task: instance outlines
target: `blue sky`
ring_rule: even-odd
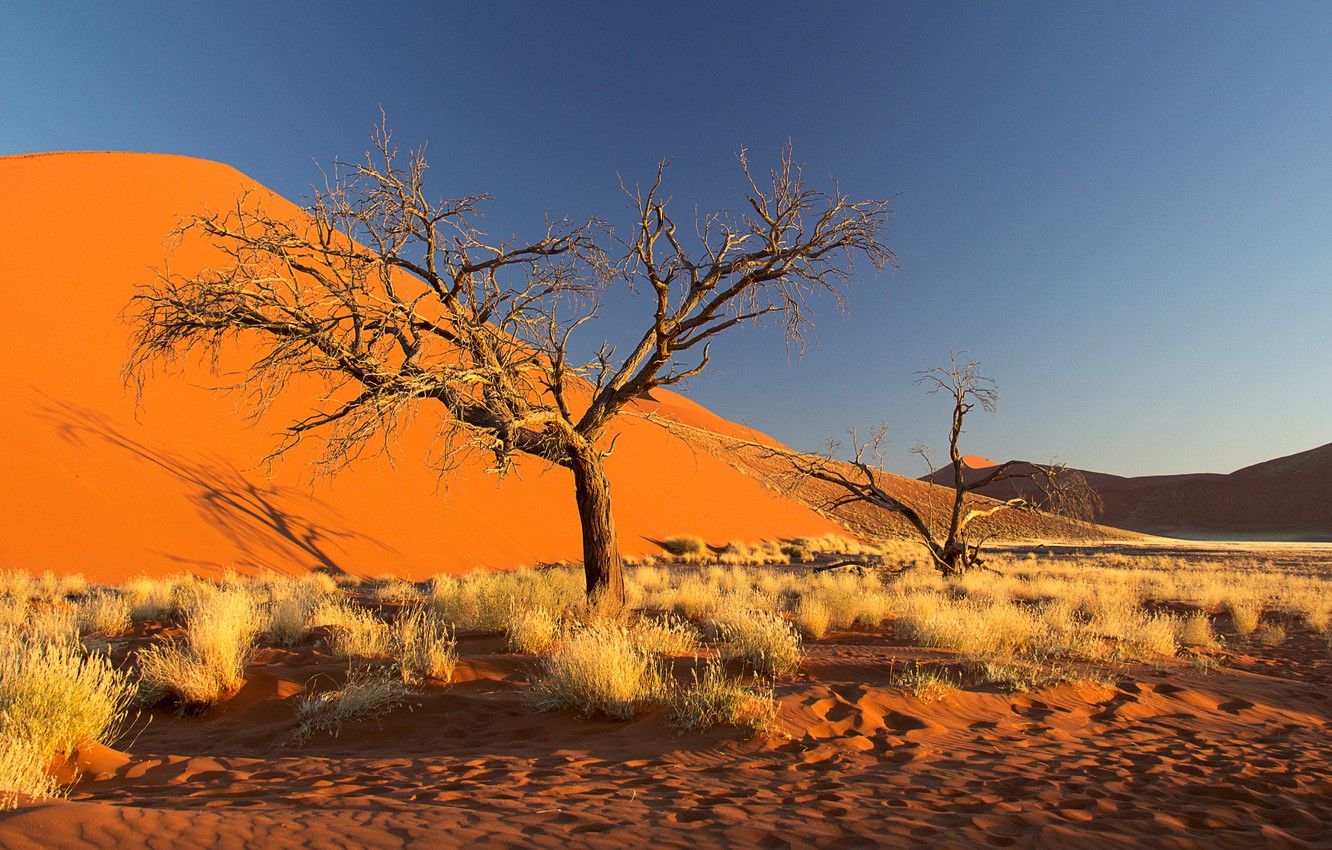
[[[1000,387],[999,413],[971,420],[963,448],[995,458],[1051,459],[1119,475],[1228,470],[1332,441],[1332,50],[1332,4],[1310,3],[335,3],[29,3],[9,6],[0,33],[0,154],[86,149],[170,152],[227,162],[288,197],[300,197],[317,176],[312,162],[359,156],[381,105],[404,146],[426,142],[438,194],[491,193],[488,229],[505,235],[534,233],[547,212],[623,220],[627,210],[616,179],[647,180],[659,158],[674,157],[668,177],[677,215],[743,203],[734,153],[744,146],[757,166],[773,163],[788,138],[812,176],[832,175],[854,197],[896,197],[888,239],[903,265],[898,274],[862,274],[847,315],[820,304],[818,346],[791,360],[776,327],[745,332],[716,347],[716,373],[694,380],[690,397],[806,450],[851,426],[891,421],[890,469],[919,475],[906,451],[919,440],[942,444],[947,404],[912,386],[914,372],[946,361],[950,347],[970,350]],[[616,310],[608,334],[622,338],[637,329],[632,311]]]

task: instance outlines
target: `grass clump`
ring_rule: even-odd
[[[1273,623],[1267,623],[1256,629],[1254,633],[1254,638],[1262,645],[1271,647],[1280,645],[1285,642],[1287,635],[1286,629],[1281,625]]]
[[[390,655],[390,630],[388,625],[373,612],[345,602],[340,602],[327,605],[320,609],[314,617],[314,622],[327,626],[330,652],[334,657],[342,659],[355,659],[385,657]]]
[[[404,681],[409,684],[430,680],[446,683],[450,681],[459,661],[455,640],[447,624],[422,605],[406,611],[395,620],[391,628],[391,649]]]
[[[100,637],[113,637],[128,631],[131,625],[131,611],[129,601],[117,593],[98,591],[85,596],[77,606],[79,631],[83,634]]]
[[[779,678],[795,671],[803,660],[800,638],[794,627],[778,614],[764,611],[750,611],[741,613],[718,624],[719,650],[724,658],[739,659],[761,676]]]
[[[1259,606],[1251,600],[1231,599],[1226,601],[1225,608],[1231,618],[1233,626],[1237,634],[1243,637],[1252,634],[1257,628],[1259,624],[1260,614]]]
[[[168,639],[138,653],[141,682],[146,700],[152,703],[169,696],[177,700],[182,711],[195,711],[221,702],[233,695],[243,684],[245,668],[253,652],[255,640],[261,628],[260,617],[251,596],[243,591],[218,591],[197,598],[185,614],[185,634],[182,640]]]
[[[662,663],[653,655],[640,647],[630,629],[611,623],[597,623],[566,635],[554,651],[540,661],[532,681],[531,698],[532,706],[541,711],[572,710],[583,716],[600,714],[616,719],[631,720],[641,705],[663,699],[668,691],[666,676]]]
[[[1180,644],[1187,647],[1214,647],[1217,642],[1215,633],[1212,628],[1210,619],[1204,611],[1197,611],[1180,621],[1178,639]]]
[[[643,651],[656,654],[681,654],[695,651],[698,647],[698,633],[693,624],[670,613],[657,618],[643,617],[632,624],[631,629],[636,643]]]
[[[661,542],[662,548],[672,555],[688,563],[701,563],[709,558],[711,552],[704,539],[700,536],[683,534],[668,537]]]
[[[294,743],[304,743],[316,734],[325,731],[336,737],[343,723],[380,718],[406,703],[410,692],[406,684],[382,669],[354,668],[349,673],[341,689],[308,695],[298,704],[297,713],[300,722],[292,737]]]
[[[955,678],[950,676],[946,669],[924,666],[914,663],[901,672],[892,677],[892,683],[909,691],[917,698],[927,703],[939,701],[958,691],[961,686],[960,675]]]
[[[60,787],[48,770],[55,756],[70,756],[75,750],[89,742],[113,743],[123,730],[134,689],[125,673],[114,668],[105,654],[85,654],[77,645],[69,643],[34,643],[10,631],[0,637],[0,809],[15,806],[19,795],[38,797],[58,796]]]
[[[510,652],[535,655],[549,651],[558,642],[561,632],[561,620],[556,614],[543,606],[517,609],[510,612],[505,628],[507,639],[506,646]]]
[[[778,707],[772,688],[747,684],[739,679],[728,676],[719,659],[711,659],[703,667],[702,677],[694,670],[692,683],[683,689],[672,705],[671,718],[674,725],[685,731],[703,730],[718,725],[728,725],[750,729],[759,734],[774,729]]]
[[[808,596],[801,598],[796,610],[795,623],[803,635],[807,638],[816,640],[824,637],[828,633],[832,619],[832,614],[827,603],[818,597]]]

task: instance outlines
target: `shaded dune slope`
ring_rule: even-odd
[[[255,189],[270,212],[297,209],[230,167],[187,157],[117,153],[68,153],[0,158],[0,182],[7,196],[0,206],[0,284],[8,301],[0,352],[9,367],[0,376],[0,391],[6,400],[0,432],[9,451],[0,488],[0,511],[9,530],[0,541],[0,568],[82,573],[109,582],[137,573],[161,574],[186,569],[207,575],[226,569],[296,572],[315,568],[413,577],[581,558],[570,473],[527,461],[502,482],[484,472],[485,459],[470,459],[444,481],[424,461],[436,418],[427,407],[404,435],[395,466],[384,460],[363,463],[330,482],[311,486],[304,462],[314,448],[299,447],[272,473],[256,468],[282,426],[304,409],[293,400],[256,428],[237,417],[235,398],[213,390],[218,381],[201,369],[151,382],[138,412],[119,375],[127,353],[127,327],[119,317],[134,292],[168,260],[173,271],[185,273],[222,260],[205,244],[164,245],[164,238],[185,215],[232,205],[243,190]],[[654,541],[676,533],[701,534],[711,543],[839,532],[838,525],[779,495],[642,416],[627,416],[607,465],[624,552],[658,552]],[[747,431],[670,392],[659,392],[634,411],[717,429]]]

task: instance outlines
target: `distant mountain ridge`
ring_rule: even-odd
[[[1079,469],[1089,484],[1101,496],[1106,508],[1099,520],[1102,524],[1145,533],[1190,538],[1313,541],[1332,541],[1332,442],[1320,447],[1248,466],[1228,474],[1201,473],[1128,477]],[[1005,481],[979,491],[996,499],[1032,495],[1022,481]],[[952,480],[950,467],[920,479],[946,485]]]

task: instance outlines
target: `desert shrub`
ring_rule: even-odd
[[[913,663],[892,677],[892,683],[909,691],[917,698],[925,702],[934,702],[939,701],[958,691],[961,685],[960,676],[956,677],[951,676],[946,669],[921,665]]]
[[[657,654],[680,654],[695,651],[698,646],[698,632],[692,623],[670,614],[659,617],[642,617],[632,624],[631,628],[633,636],[638,647],[646,652]]]
[[[81,636],[79,610],[66,604],[58,607],[47,607],[30,612],[23,636],[27,642],[37,644],[55,644],[71,646],[78,646]]]
[[[1199,647],[1210,647],[1216,644],[1216,637],[1211,625],[1210,619],[1204,611],[1198,611],[1179,621],[1179,643],[1184,646]]]
[[[307,695],[297,705],[299,724],[292,737],[296,743],[304,743],[317,733],[327,731],[336,738],[344,722],[381,718],[406,702],[410,693],[406,684],[382,669],[352,668],[341,689]]]
[[[554,651],[541,659],[535,673],[530,693],[532,705],[541,711],[572,710],[582,715],[603,714],[615,719],[632,719],[640,705],[663,699],[668,691],[666,675],[662,663],[655,656],[639,647],[631,630],[616,624],[601,622],[566,635]]]
[[[26,597],[6,596],[0,596],[0,640],[6,634],[17,632],[29,620],[30,610]]]
[[[61,796],[62,790],[54,775],[48,769],[52,754],[43,751],[38,744],[0,728],[0,811],[15,808],[20,795],[37,798],[48,798]]]
[[[795,623],[805,637],[812,639],[819,639],[825,636],[830,628],[832,616],[827,603],[817,596],[805,596],[799,600],[795,616]]]
[[[1178,651],[1176,618],[1165,614],[1150,614],[1139,612],[1127,620],[1124,627],[1118,655],[1125,660],[1134,660],[1159,656],[1172,656]]]
[[[672,606],[677,613],[692,619],[699,619],[709,616],[720,607],[722,596],[721,589],[697,576],[690,576],[681,582],[675,589]]]
[[[376,579],[371,591],[372,595],[377,601],[386,603],[409,604],[420,602],[425,598],[414,584],[392,576]]]
[[[404,680],[408,684],[429,680],[447,682],[451,679],[459,660],[455,641],[449,628],[437,615],[422,606],[417,606],[402,613],[394,622],[391,629],[391,648]]]
[[[683,689],[673,702],[671,710],[671,721],[679,728],[686,731],[700,730],[723,724],[752,729],[756,732],[769,731],[775,724],[778,707],[772,688],[749,684],[728,675],[719,660],[711,659],[703,665],[703,676],[699,676],[697,669],[693,671],[693,681]]]
[[[131,627],[131,611],[129,602],[121,594],[104,591],[100,591],[87,595],[78,605],[78,623],[81,634],[103,637],[111,637],[122,634]]]
[[[169,695],[178,700],[182,711],[194,710],[218,703],[235,693],[243,683],[245,668],[253,652],[255,640],[261,628],[260,618],[253,601],[247,592],[231,590],[200,596],[184,614],[185,633],[183,639],[168,639],[137,653],[144,696],[151,703]]]
[[[1029,662],[985,660],[977,660],[972,663],[971,672],[977,681],[998,686],[1009,692],[1030,693],[1060,684],[1073,684],[1085,682],[1107,686],[1114,684],[1109,680],[1102,680],[1075,672],[1062,667],[1045,667]]]
[[[668,537],[661,541],[662,548],[678,559],[687,563],[702,563],[709,559],[711,552],[702,536],[682,534]]]
[[[1268,623],[1263,625],[1256,630],[1253,637],[1260,643],[1266,646],[1276,646],[1284,643],[1287,637],[1287,633],[1284,627],[1278,624],[1272,623]]]
[[[88,741],[112,742],[120,733],[134,691],[124,673],[114,668],[109,658],[99,653],[86,654],[74,645],[33,643],[21,640],[6,640],[0,650],[0,723],[7,732],[32,742],[49,755],[68,754],[76,747]]]
[[[1236,633],[1242,636],[1247,636],[1253,633],[1258,627],[1260,616],[1260,608],[1253,600],[1232,598],[1225,601],[1225,609],[1230,616]]]
[[[122,592],[129,605],[131,619],[135,622],[163,622],[172,616],[175,608],[174,581],[167,579],[155,579],[144,576],[138,576],[127,581],[122,587]]]
[[[274,597],[265,605],[266,633],[267,639],[276,645],[289,647],[298,644],[310,630],[312,618],[317,603],[309,598],[295,595]]]
[[[561,631],[561,620],[556,614],[541,605],[530,608],[515,609],[510,612],[505,627],[507,638],[507,647],[511,652],[527,654],[538,654],[546,652],[558,642]]]
[[[350,603],[341,602],[328,604],[320,608],[314,616],[312,622],[327,626],[330,652],[335,658],[346,659],[385,657],[390,654],[390,630],[388,625],[373,612]]]
[[[438,577],[432,581],[431,603],[439,615],[459,629],[494,634],[502,633],[514,611],[526,608],[544,607],[554,613],[582,610],[586,597],[584,580],[578,572],[569,568],[552,568],[542,570],[522,569],[504,572],[472,572],[459,579]]]
[[[775,613],[764,611],[738,612],[719,624],[720,652],[725,658],[739,659],[760,675],[774,678],[786,675],[798,668],[803,658],[799,634],[791,624]]]

